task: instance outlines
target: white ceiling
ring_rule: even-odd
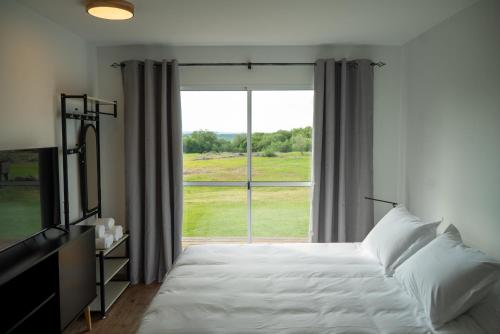
[[[136,15],[132,20],[119,22],[99,20],[86,14],[83,0],[18,0],[36,11],[97,45],[150,44],[189,45],[306,45],[329,44],[360,44],[401,45],[472,4],[478,0],[132,0],[136,7]]]

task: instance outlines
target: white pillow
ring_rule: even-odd
[[[500,277],[500,263],[477,250],[468,247],[463,244],[458,230],[451,224],[444,233],[440,235],[416,253],[396,269],[395,277],[403,286],[408,293],[416,298],[420,303],[434,328],[437,328],[460,315],[485,297]]]
[[[479,302],[475,305],[467,312],[465,314],[470,316],[483,330],[485,334],[496,334],[500,333],[500,297],[499,293],[493,291],[485,298]],[[491,289],[495,291],[495,288]]]
[[[374,227],[362,242],[361,247],[368,253],[379,260],[383,267],[384,273],[388,276],[392,275],[396,267],[429,242],[436,237],[436,229],[439,222],[426,223],[422,222],[419,218],[413,215],[403,206],[398,206],[389,211]]]

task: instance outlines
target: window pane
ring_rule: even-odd
[[[252,177],[254,181],[310,181],[311,176],[312,123],[313,119],[313,91],[252,91]]]
[[[252,238],[254,242],[308,242],[308,237],[310,215],[311,189],[308,187],[252,187]]]
[[[183,233],[183,242],[184,246],[191,244],[211,242],[246,242],[248,229],[247,226],[247,190],[243,187],[217,187],[187,186],[184,189],[184,210]]]
[[[247,93],[243,91],[181,91],[184,160],[184,181],[243,181],[247,180],[246,137],[246,123]]]

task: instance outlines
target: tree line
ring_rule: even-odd
[[[284,153],[289,152],[310,152],[312,144],[312,127],[306,127],[302,128],[297,128],[290,130],[281,130],[270,133],[264,133],[258,132],[252,134],[252,152],[261,152],[267,156],[273,156],[275,152],[280,152]],[[235,134],[232,139],[228,140],[218,135],[214,132],[205,130],[199,130],[183,136],[183,149],[185,153],[202,153],[213,152],[217,153],[224,152],[244,153],[247,149],[247,138],[245,134]]]

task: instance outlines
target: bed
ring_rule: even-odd
[[[142,334],[177,333],[345,333],[355,334],[374,333],[398,334],[429,333],[449,334],[454,333],[484,333],[474,318],[466,313],[435,332],[427,324],[426,318],[416,301],[407,295],[395,279],[384,276],[378,263],[362,251],[358,243],[320,244],[296,244],[201,245],[188,247],[179,258],[148,309],[139,330]]]

